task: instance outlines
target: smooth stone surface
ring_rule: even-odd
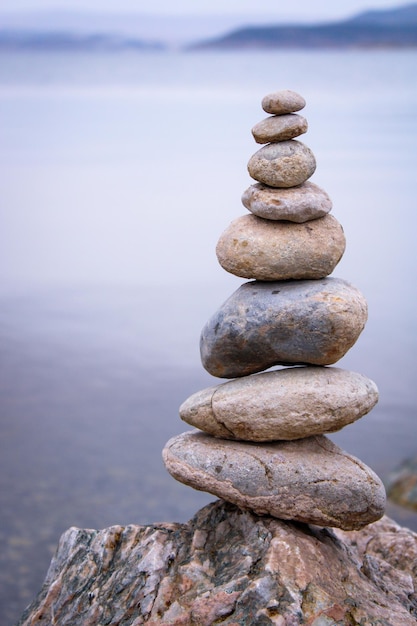
[[[256,180],[272,187],[283,188],[293,187],[301,184],[311,177],[316,168],[316,162],[313,152],[305,145],[301,142],[296,140],[290,140],[274,143],[269,143],[258,150],[250,159],[248,163],[248,171],[251,177]]]
[[[353,346],[364,327],[367,319],[367,302],[358,289],[342,279],[326,278],[318,280],[305,281],[247,282],[237,289],[204,326],[200,340],[200,348],[202,363],[209,373],[220,378],[233,378],[255,373],[276,365],[304,364],[327,365],[335,363]]]
[[[221,500],[217,500],[202,509],[187,523],[166,522],[139,526],[133,524],[96,530],[71,527],[62,535],[41,590],[19,621],[19,626],[149,626],[256,626],[348,626],[415,626],[417,614],[417,535],[386,517],[357,531],[332,530],[279,520],[269,516],[262,517]]]
[[[319,218],[329,213],[332,208],[332,201],[326,192],[314,183],[307,181],[301,185],[286,189],[275,188],[259,183],[250,186],[242,195],[242,203],[251,212],[259,217],[271,220],[286,220],[299,223]]]
[[[295,112],[300,110],[305,107],[306,102],[304,98],[299,94],[291,90],[280,90],[266,95],[262,100],[262,107],[265,112],[272,114],[278,114],[278,115]]]
[[[295,114],[288,114],[284,115],[279,115],[271,116],[257,123],[252,129],[252,134],[256,142],[262,144],[273,142],[277,142],[292,139],[307,132],[308,128],[307,120],[303,116]]]
[[[377,520],[384,514],[385,502],[385,492],[382,482],[370,468],[341,449],[323,435],[292,441],[259,444],[218,439],[200,432],[192,431],[177,436],[169,440],[163,451],[163,458],[167,469],[174,478],[198,490],[206,491],[243,508],[282,519],[291,520],[324,526],[333,526],[348,530],[358,529]]]
[[[360,374],[333,367],[310,366],[289,368],[248,376],[199,391],[188,398],[179,409],[180,417],[187,423],[216,437],[259,442],[263,441],[290,440],[337,431],[368,413],[378,401],[378,390],[374,382]]]
[[[336,219],[330,215],[311,221],[299,224],[294,222],[265,220],[250,213],[234,220],[220,237],[216,247],[217,258],[223,269],[239,277],[268,281],[295,279],[316,279],[323,278],[331,274],[344,253],[346,242],[342,227]]]

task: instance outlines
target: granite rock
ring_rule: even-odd
[[[273,221],[264,219],[248,213],[234,220],[220,237],[216,249],[217,258],[223,269],[239,277],[268,281],[295,279],[316,279],[323,278],[331,274],[344,253],[346,243],[343,230],[339,222],[330,215],[300,224],[287,221]]]
[[[305,107],[306,101],[301,95],[291,90],[279,90],[281,91],[274,92],[267,95],[262,99],[262,108],[267,113],[280,115],[298,111]]]
[[[386,517],[358,531],[345,532],[283,521],[268,516],[260,517],[221,500],[203,507],[188,523],[115,526],[101,530],[68,529],[62,536],[42,589],[19,621],[19,626],[49,626],[54,623],[63,626],[141,626],[211,626],[216,623],[225,625],[294,626],[305,624],[317,626],[368,625],[415,626],[417,618],[417,535]]]
[[[200,339],[200,352],[203,365],[211,375],[223,378],[233,378],[259,372],[275,365],[307,364],[316,365],[331,365],[340,359],[356,341],[364,327],[367,317],[367,302],[358,289],[342,279],[326,278],[321,280],[264,282],[252,281],[240,286],[208,321],[202,331]]]
[[[284,188],[293,187],[301,184],[307,180],[314,172],[316,168],[316,161],[313,152],[304,144],[297,140],[290,140],[280,142],[270,143],[259,149],[250,159],[248,163],[248,171],[251,177],[258,181],[270,186],[278,188]]]
[[[319,218],[325,216],[332,208],[332,201],[326,192],[314,183],[308,181],[296,187],[285,189],[275,188],[259,183],[250,186],[242,195],[242,204],[251,212],[259,217],[271,220],[285,220],[300,223]]]
[[[190,431],[169,439],[163,451],[163,457],[166,468],[175,479],[198,490],[206,491],[245,509],[279,518],[324,526],[333,526],[348,530],[357,529],[377,520],[385,513],[385,492],[382,482],[374,472],[359,460],[345,452],[323,435],[291,441],[260,443],[233,441],[216,438],[201,432]]]
[[[252,128],[252,134],[256,142],[262,144],[273,142],[277,142],[292,139],[307,132],[308,128],[307,120],[302,116],[295,114],[280,115],[270,116],[259,122]]]
[[[375,383],[361,374],[333,367],[308,366],[288,368],[247,376],[196,392],[180,405],[180,416],[185,422],[214,436],[229,439],[256,441],[291,440],[336,431],[364,416],[374,407],[378,400],[378,391]]]

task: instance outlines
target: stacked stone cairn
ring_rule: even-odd
[[[376,384],[361,374],[330,366],[339,360],[356,342],[367,320],[367,303],[359,290],[344,280],[329,276],[345,252],[345,239],[342,227],[329,213],[333,205],[326,192],[308,180],[316,169],[315,157],[308,147],[294,138],[306,132],[308,122],[297,112],[305,106],[304,98],[292,91],[284,90],[266,96],[261,103],[264,111],[270,115],[251,130],[257,143],[264,144],[248,161],[249,175],[258,182],[244,192],[242,202],[250,213],[236,219],[220,237],[216,250],[219,262],[226,271],[249,280],[237,289],[204,326],[201,336],[201,356],[203,365],[210,374],[229,381],[193,394],[180,407],[180,418],[197,429],[172,438],[163,450],[164,464],[175,479],[261,515],[348,530],[358,529],[380,518],[385,509],[385,490],[379,477],[362,462],[339,448],[324,434],[339,430],[368,413],[379,399]]]

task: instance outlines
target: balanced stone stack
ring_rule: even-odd
[[[249,175],[258,182],[244,192],[242,202],[250,213],[235,220],[221,236],[216,249],[219,262],[225,270],[248,280],[220,308],[206,324],[201,335],[201,356],[203,365],[212,376],[234,380],[197,392],[180,406],[180,418],[197,429],[172,438],[166,445],[163,455],[166,468],[177,480],[259,514],[347,530],[358,529],[380,518],[384,513],[385,491],[381,481],[370,468],[335,445],[325,434],[339,430],[368,413],[379,399],[376,385],[363,375],[330,366],[339,360],[356,342],[367,320],[367,303],[359,290],[344,280],[329,276],[345,252],[345,238],[341,225],[329,213],[333,205],[326,192],[308,180],[316,169],[315,157],[308,147],[294,138],[306,132],[308,122],[297,112],[305,106],[304,98],[287,89],[267,96],[262,101],[263,110],[271,115],[253,127],[252,133],[258,143],[265,144],[248,160]]]

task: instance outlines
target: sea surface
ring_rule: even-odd
[[[370,414],[331,438],[370,465],[384,479],[405,458],[417,455],[416,197],[417,117],[416,51],[342,52],[297,52],[239,53],[2,54],[0,61],[0,447],[0,624],[13,624],[39,590],[61,533],[71,526],[101,528],[116,524],[186,521],[213,497],[178,484],[164,470],[160,452],[168,438],[189,428],[178,417],[178,406],[193,392],[218,382],[202,369],[198,348],[200,330],[208,318],[243,281],[222,271],[215,257],[216,240],[233,219],[246,213],[239,198],[251,182],[245,165],[257,148],[249,129],[265,116],[259,103],[265,94],[285,87],[300,92],[308,101],[303,113],[310,125],[302,139],[316,154],[317,168],[312,180],[325,189],[334,201],[333,214],[344,226],[348,247],[334,274],[355,284],[369,301],[369,321],[358,342],[337,365],[369,375],[379,386],[380,402]],[[389,504],[388,514],[417,531],[417,515]]]

